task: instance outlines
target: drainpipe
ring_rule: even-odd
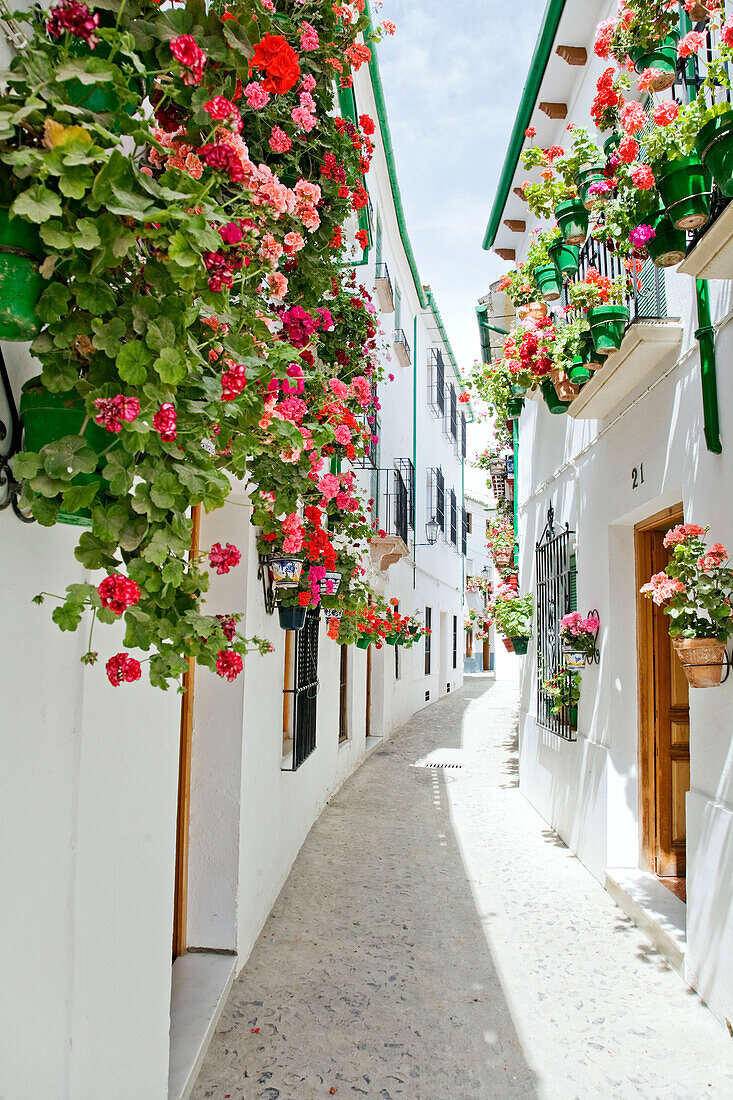
[[[413,424],[412,439],[413,487],[413,506],[414,510],[413,543],[413,590],[416,590],[416,545],[417,503],[416,499],[417,477],[417,383],[418,373],[417,369],[418,359],[417,337],[418,335],[417,312],[413,321]]]
[[[702,395],[704,422],[704,432],[707,448],[713,454],[722,454],[722,446],[719,424],[716,367],[715,334],[711,319],[708,280],[696,279],[698,327],[694,334],[700,345]]]
[[[519,550],[518,527],[518,493],[519,469],[518,465],[519,457],[519,419],[515,417],[512,421],[513,453],[514,471],[513,515],[515,550],[515,560],[517,567],[517,577],[519,574]]]

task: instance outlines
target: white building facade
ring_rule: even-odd
[[[563,417],[551,414],[541,399],[526,401],[519,424],[518,500],[521,589],[537,596],[536,642],[521,663],[520,785],[525,795],[634,919],[644,927],[722,1022],[733,1021],[733,909],[730,886],[733,860],[733,756],[730,681],[712,690],[689,690],[669,643],[666,620],[638,592],[654,570],[663,533],[679,521],[710,525],[712,539],[732,545],[733,507],[725,489],[733,475],[733,380],[725,365],[733,354],[732,267],[726,246],[726,213],[704,231],[679,268],[657,272],[652,302],[631,321],[622,345]],[[535,225],[517,190],[528,174],[517,162],[526,127],[536,127],[538,146],[567,145],[567,124],[587,126],[598,77],[607,64],[592,53],[596,23],[616,14],[616,2],[549,2],[484,244],[508,260],[523,260]],[[564,611],[599,612],[599,658],[583,668],[576,740],[553,727],[538,679],[538,658],[550,619],[543,592],[549,543],[566,564],[567,575],[558,581]],[[718,368],[716,399],[702,369],[696,279],[707,280]],[[714,413],[718,412],[721,447],[716,436]]]

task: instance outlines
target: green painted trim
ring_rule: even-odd
[[[698,327],[694,334],[700,345],[702,397],[704,424],[704,432],[707,449],[714,454],[722,454],[722,442],[720,437],[715,344],[715,334],[711,319],[708,284],[707,280],[696,279]]]
[[[514,486],[513,509],[514,538],[515,544],[515,560],[517,567],[517,574],[519,571],[519,544],[518,521],[518,486],[519,464],[519,421],[516,417],[512,422],[513,449],[514,461]]]
[[[530,123],[552,49],[560,20],[567,0],[548,0],[543,19],[515,120],[497,190],[483,242],[483,248],[490,251],[495,241],[525,138],[525,131]]]
[[[413,533],[413,560],[415,556],[415,545],[417,537],[417,426],[417,392],[418,380],[417,363],[418,359],[417,352],[418,331],[417,320],[417,313],[413,319],[413,415],[412,450],[413,476],[414,480],[413,493],[414,522]],[[413,575],[413,583],[415,586],[415,575]]]

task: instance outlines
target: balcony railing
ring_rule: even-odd
[[[402,366],[406,366],[410,364],[411,360],[411,349],[403,329],[394,329],[393,348],[398,359]]]
[[[410,527],[414,529],[414,469],[409,459],[396,459],[394,468],[377,470],[376,508],[375,519],[379,528],[388,534],[399,536],[407,544]]]
[[[382,313],[389,314],[394,312],[394,296],[392,284],[388,268],[386,263],[382,262],[377,264],[375,270],[375,284],[374,282],[375,293]]]
[[[629,278],[630,290],[626,301],[629,311],[630,323],[640,320],[657,320],[667,316],[664,271],[653,264],[651,260],[645,260],[639,273],[632,272]],[[589,238],[581,250],[577,275],[569,281],[573,283],[583,281],[589,269],[594,268],[603,276],[613,279],[628,274],[624,259],[610,250],[605,244]],[[561,301],[564,306],[569,303],[568,284],[565,284]]]

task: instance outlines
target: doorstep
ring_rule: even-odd
[[[185,1100],[191,1094],[202,1063],[235,977],[237,959],[234,954],[203,952],[189,952],[174,961],[172,970],[169,1075],[168,1100]]]
[[[686,906],[650,872],[627,868],[612,868],[605,871],[605,887],[615,902],[635,923],[667,960],[672,968],[682,975],[686,948]]]
[[[372,755],[378,748],[383,743],[384,739],[382,736],[368,735],[365,739],[365,759]]]

